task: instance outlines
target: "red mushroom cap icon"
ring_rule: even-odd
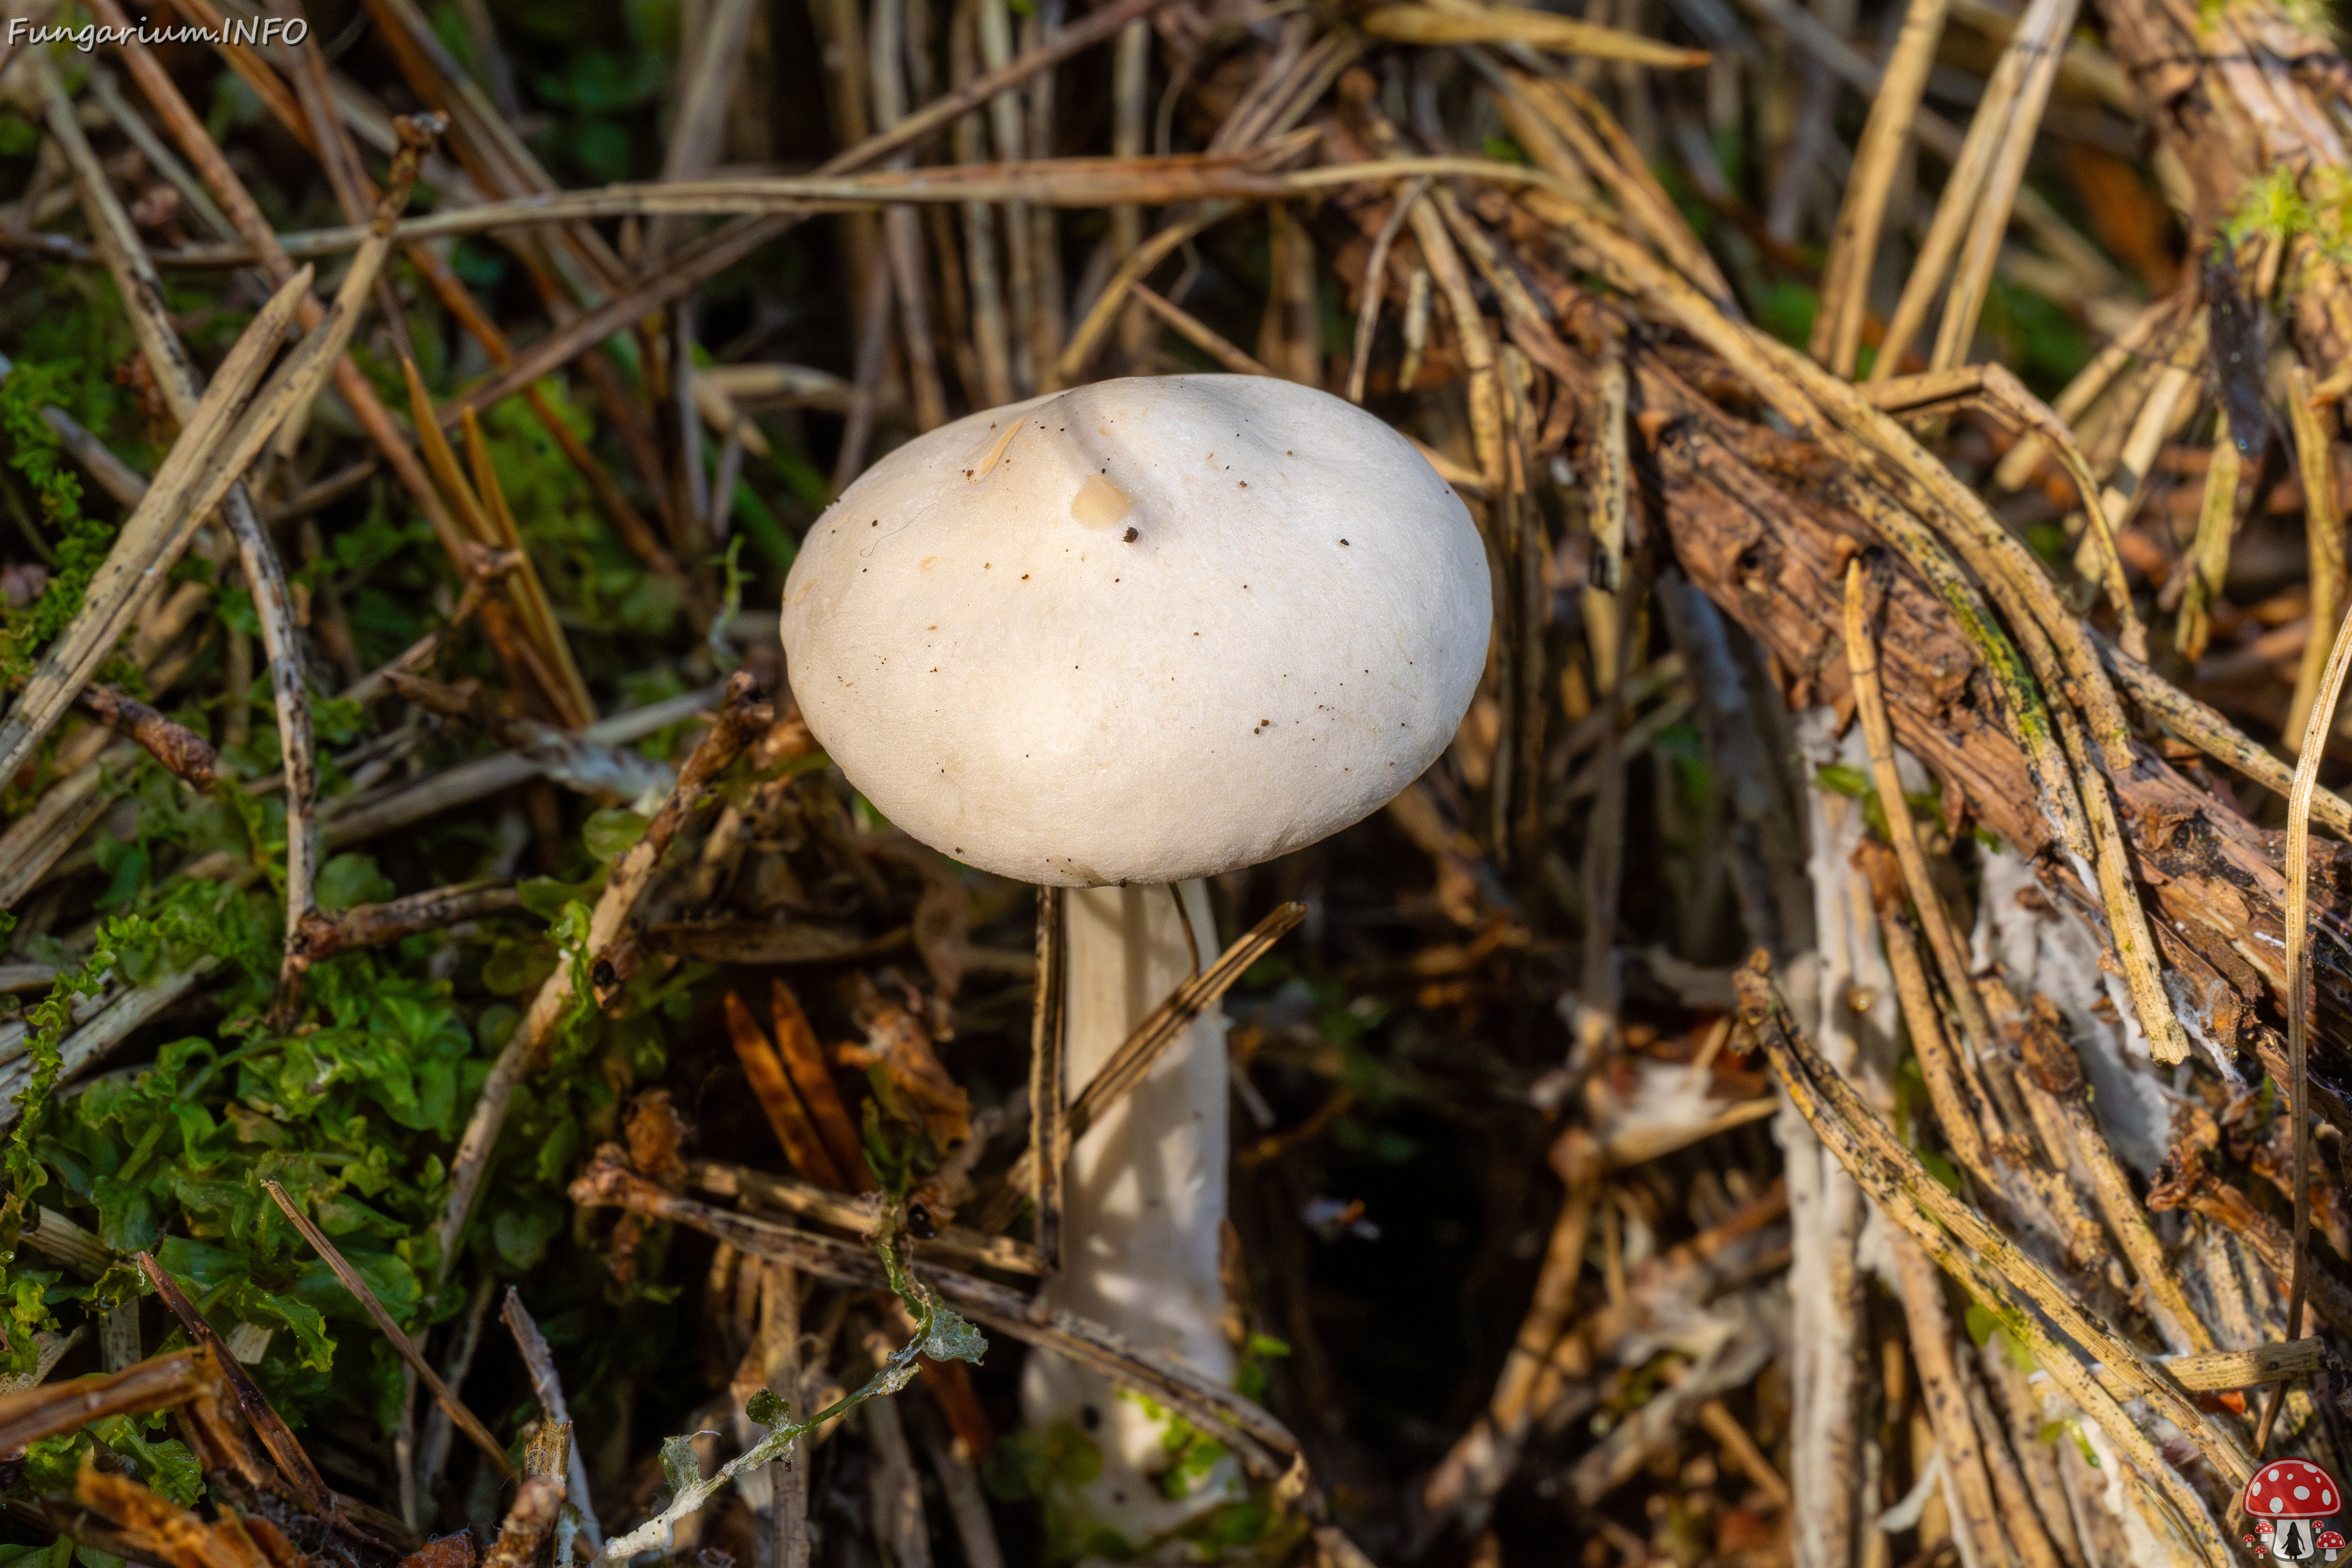
[[[2328,1530],[2321,1533],[2318,1539],[2318,1546],[2324,1550],[2335,1551],[2344,1549],[2347,1544],[2346,1537],[2335,1530]]]
[[[2301,1459],[2283,1458],[2263,1465],[2250,1479],[2243,1498],[2246,1513],[2256,1520],[2326,1518],[2337,1512],[2343,1500],[2335,1480],[2322,1468]]]

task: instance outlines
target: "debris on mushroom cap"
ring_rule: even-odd
[[[1343,399],[1269,377],[1197,375],[1109,381],[975,416],[919,437],[877,464],[812,529],[788,578],[782,623],[792,686],[812,731],[882,816],[956,858],[1026,881],[1066,885],[1179,881],[1269,859],[1350,825],[1401,793],[1449,744],[1485,666],[1493,602],[1484,546],[1463,502],[1402,435]]]
[[[2327,1517],[2336,1511],[2340,1500],[2336,1482],[2324,1468],[2304,1460],[2288,1458],[2270,1461],[2249,1479],[2243,1504],[2250,1516],[2294,1519]]]

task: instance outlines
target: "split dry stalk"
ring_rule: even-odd
[[[1868,624],[1866,572],[1858,556],[1847,563],[1844,595],[1844,638],[1856,713],[1862,723],[1877,796],[1904,881],[1971,1052],[1979,1063],[1993,1060],[1997,1046],[1990,1020],[1972,981],[1961,942],[1935,887],[1903,786],[1895,756],[1894,737],[1879,681],[1877,642]]]
[[[500,1315],[515,1339],[546,1422],[569,1426],[571,1418],[551,1348],[514,1288],[509,1287]],[[604,1534],[593,1502],[582,1446],[576,1442],[571,1444],[566,1467],[566,1500],[578,1512],[582,1535],[593,1552],[603,1551]]]
[[[2094,1358],[2123,1376],[2129,1392],[2175,1426],[2223,1479],[2238,1487],[2252,1476],[2252,1461],[2232,1434],[2196,1408],[2162,1368],[2084,1310],[2071,1290],[1937,1182],[1817,1051],[1786,1010],[1764,971],[1761,954],[1737,975],[1742,1024],[1767,1054],[1772,1071],[1809,1124],[1887,1216],[1985,1307],[2035,1358],[2156,1492],[2175,1527],[2217,1568],[2231,1558],[2200,1499],[2072,1349],[2040,1325],[2042,1315]]]
[[[1990,1194],[2003,1190],[1991,1161],[1986,1131],[2000,1125],[1974,1075],[1958,1070],[1911,928],[1900,914],[1889,910],[1881,915],[1883,947],[1895,979],[1903,1018],[1947,1146],[1962,1167]]]
[[[2294,783],[2289,797],[2284,863],[2287,883],[2284,923],[2288,983],[2291,1169],[2294,1215],[2286,1337],[2290,1342],[2301,1336],[2304,1310],[2310,1287],[2308,1252],[2311,1199],[2308,1163],[2311,1136],[2309,1046],[2310,816],[2318,771],[2347,672],[2352,670],[2352,611],[2340,618],[2305,718]],[[2256,1440],[2256,1458],[2263,1452],[2286,1394],[2284,1384],[2264,1407]],[[2311,405],[2306,385],[2295,385],[2295,403],[2307,410]],[[2314,574],[2314,627],[2326,623],[2317,618],[2317,583]]]
[[[2237,502],[2242,470],[2241,457],[2225,412],[2220,417],[2210,454],[2196,532],[2185,563],[2185,579],[2175,626],[2175,644],[2182,658],[2192,664],[2204,655],[2212,629],[2207,605],[2222,597],[2231,545],[2242,514]]]
[[[1915,1367],[1919,1376],[1921,1392],[1947,1477],[1958,1505],[1953,1526],[1963,1537],[1963,1561],[1996,1565],[2010,1561],[2009,1547],[1986,1465],[1985,1446],[2000,1439],[1997,1433],[1979,1436],[1952,1346],[1952,1326],[1944,1304],[1942,1277],[1916,1243],[1899,1235],[1892,1241]]]

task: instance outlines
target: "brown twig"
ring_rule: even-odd
[[[308,964],[337,953],[383,946],[425,931],[514,912],[521,907],[514,887],[502,883],[468,883],[435,889],[384,902],[354,906],[331,912],[312,910],[299,925],[300,953]]]
[[[1061,888],[1042,886],[1037,890],[1034,988],[1033,994],[1029,1087],[1031,1122],[1027,1157],[1034,1170],[1034,1245],[1048,1276],[1059,1269],[1063,1242],[1063,1165],[1054,1153],[1062,1146],[1067,1092],[1065,1086],[1068,966],[1066,894]]]
[[[78,695],[77,704],[110,728],[137,742],[169,771],[200,791],[213,788],[218,756],[210,742],[171,718],[110,685],[93,682]]]
[[[568,1426],[571,1419],[551,1350],[514,1288],[508,1288],[500,1315],[516,1340],[547,1423]],[[575,1441],[570,1445],[565,1469],[566,1499],[579,1512],[582,1533],[593,1553],[603,1552],[604,1533],[591,1497],[583,1447]]]
[[[1127,1344],[1109,1330],[1059,1310],[1043,1322],[1034,1321],[1026,1296],[963,1273],[919,1262],[912,1268],[955,1309],[987,1327],[1060,1353],[1126,1387],[1135,1389],[1173,1408],[1230,1447],[1249,1473],[1271,1480],[1284,1474],[1297,1449],[1295,1438],[1271,1415],[1185,1364]],[[607,1145],[569,1190],[578,1205],[613,1206],[707,1232],[751,1255],[789,1263],[796,1268],[866,1289],[880,1288],[885,1277],[870,1251],[863,1247],[680,1198],[630,1171],[619,1148]]]
[[[653,824],[615,866],[592,915],[586,953],[589,984],[600,1003],[626,981],[609,956],[662,854],[689,812],[701,805],[704,792],[774,717],[755,678],[741,670],[730,679],[719,721],[702,738]],[[436,1229],[441,1257],[440,1274],[446,1279],[517,1084],[534,1062],[573,1001],[575,961],[568,957],[544,983],[489,1070],[452,1160],[449,1194]]]
[[[297,1500],[323,1520],[339,1518],[336,1500],[307,1455],[280,1417],[203,1316],[197,1312],[173,1279],[146,1251],[136,1255],[138,1265],[192,1339],[208,1353],[230,1385],[241,1412],[263,1443]]]
[[[1137,1085],[1201,1013],[1214,1005],[1253,963],[1305,918],[1307,906],[1293,902],[1281,905],[1233,944],[1202,973],[1184,982],[1143,1019],[1067,1106],[1058,1139],[1042,1159],[1026,1151],[1007,1178],[1005,1189],[981,1223],[983,1229],[1002,1230],[1034,1193],[1041,1167],[1066,1164],[1070,1151],[1108,1110]]]

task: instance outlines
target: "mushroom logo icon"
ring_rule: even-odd
[[[2243,1501],[2249,1519],[2271,1554],[2283,1563],[2305,1563],[2324,1557],[2332,1563],[2345,1548],[2345,1537],[2326,1523],[2344,1506],[2340,1486],[2325,1469],[2305,1460],[2286,1458],[2263,1465],[2248,1482]]]

